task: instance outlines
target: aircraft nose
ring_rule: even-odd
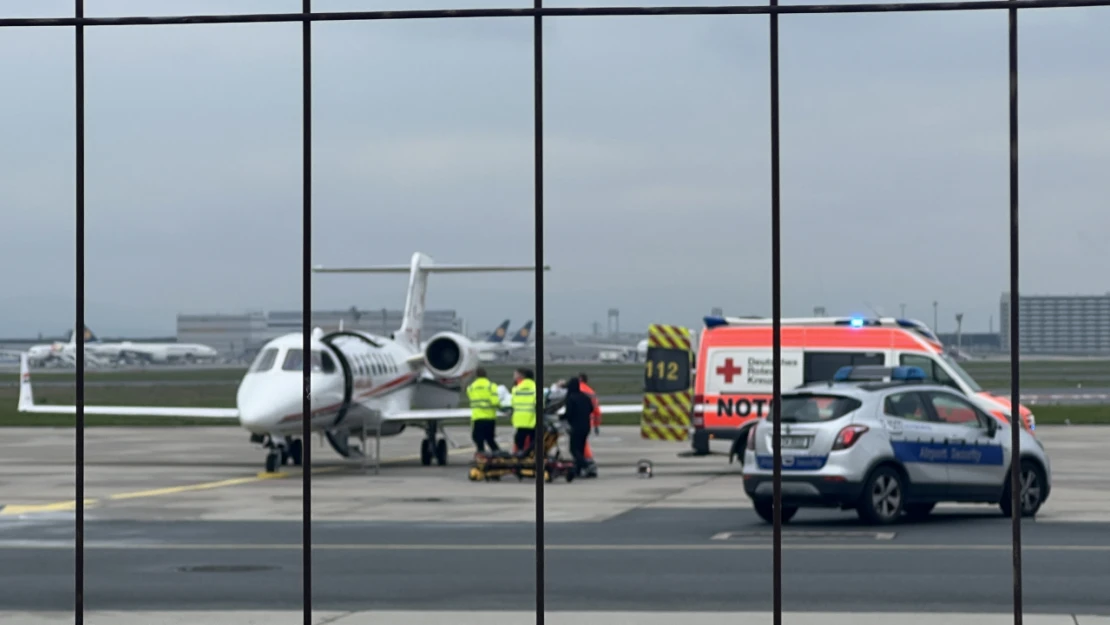
[[[239,413],[239,419],[241,426],[251,432],[268,433],[278,426],[286,416],[300,412],[301,405],[300,396],[295,389],[283,390],[276,389],[271,387],[262,389],[250,388],[242,389],[238,397]]]

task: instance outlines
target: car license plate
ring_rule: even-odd
[[[781,436],[782,446],[785,449],[804,449],[809,447],[810,437],[806,436]]]

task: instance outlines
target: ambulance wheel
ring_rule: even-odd
[[[281,458],[280,452],[273,451],[266,455],[265,470],[268,473],[273,473],[277,471]]]
[[[774,524],[774,511],[772,499],[761,499],[753,502],[753,507],[756,512],[765,522]],[[793,506],[783,506],[781,516],[782,523],[788,523],[797,513],[799,507]]]
[[[445,466],[448,461],[448,451],[446,439],[440,439],[435,445],[435,458],[438,465]]]
[[[857,509],[859,517],[866,523],[883,525],[893,523],[899,519],[904,508],[905,482],[900,472],[891,466],[885,465],[877,468],[873,471],[867,480],[860,500]]]
[[[1036,463],[1028,460],[1022,460],[1020,466],[1019,484],[1021,488],[1020,499],[1021,509],[1019,514],[1023,517],[1032,517],[1038,512],[1044,500],[1044,488],[1045,482],[1044,473]],[[1010,474],[1008,471],[1002,497],[999,503],[1004,516],[1011,517],[1013,513],[1012,506],[1012,494]]]
[[[427,466],[431,465],[433,454],[433,449],[432,442],[426,439],[421,441],[420,458],[422,465]]]
[[[695,456],[700,456],[708,455],[710,453],[709,440],[709,434],[703,430],[697,430],[693,433],[692,440],[692,450]]]

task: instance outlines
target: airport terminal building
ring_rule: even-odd
[[[199,343],[211,346],[225,356],[241,356],[247,359],[269,340],[281,335],[302,330],[301,311],[253,311],[240,314],[177,314],[177,341],[184,343]],[[311,324],[327,331],[338,329],[341,322],[344,329],[357,329],[376,334],[385,335],[398,329],[401,323],[403,311],[386,309],[361,310],[353,309],[311,311]],[[424,319],[424,334],[428,336],[441,331],[462,332],[462,320],[454,310],[427,310]]]
[[[1101,355],[1110,354],[1110,294],[1102,295],[1073,295],[1061,296],[1041,295],[1021,296],[1019,306],[1019,350],[1023,354],[1080,355]],[[1000,302],[1000,336],[1003,350],[1009,353],[1011,332],[1009,320],[1011,300],[1009,293],[1003,293]]]

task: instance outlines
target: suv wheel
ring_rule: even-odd
[[[1028,460],[1022,460],[1020,466],[1019,482],[1021,487],[1020,500],[1021,507],[1020,514],[1024,517],[1032,517],[1039,511],[1044,499],[1045,478],[1043,473],[1036,464]],[[1000,504],[1003,514],[1008,517],[1012,516],[1012,493],[1010,477],[1008,472]]]
[[[773,499],[763,499],[753,502],[753,506],[757,514],[765,521],[772,524],[774,523]],[[789,522],[798,511],[798,507],[794,506],[782,506],[781,519],[783,523]]]
[[[867,481],[860,501],[857,508],[860,518],[866,522],[874,524],[889,524],[898,520],[904,508],[904,498],[905,492],[904,481],[900,474],[892,468],[887,466],[883,466],[878,468],[872,473]]]

